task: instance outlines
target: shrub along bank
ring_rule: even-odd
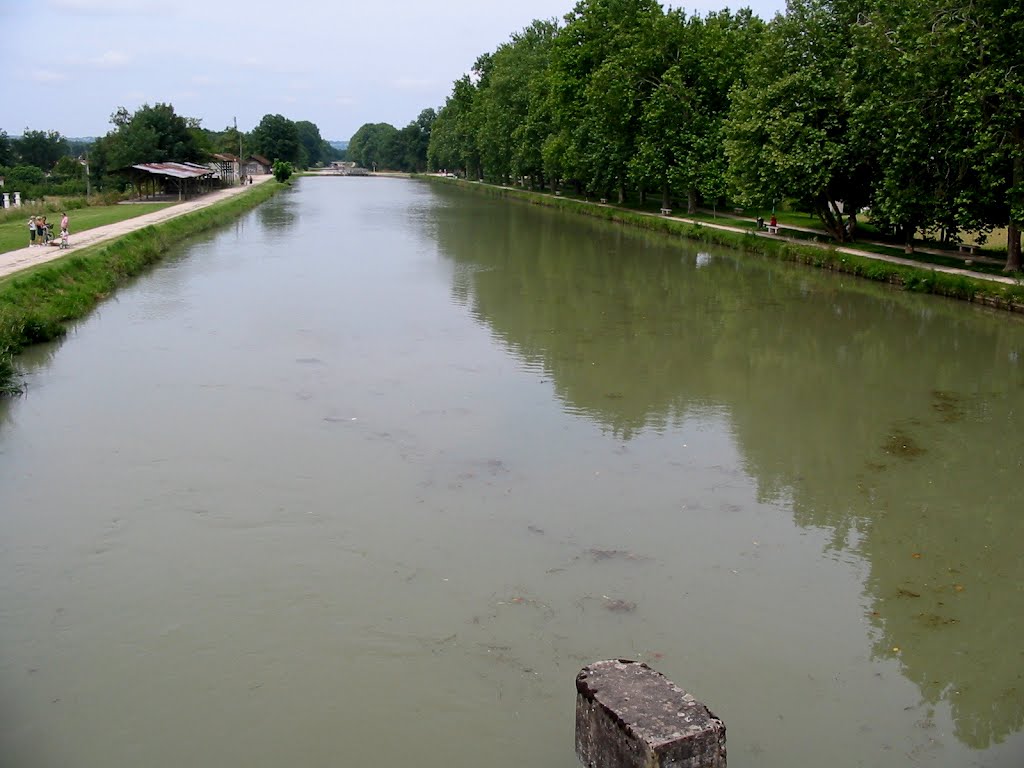
[[[20,350],[32,344],[54,340],[65,335],[68,323],[84,316],[125,282],[158,261],[184,238],[218,227],[268,199],[283,187],[274,182],[254,186],[242,194],[166,222],[148,226],[112,241],[98,244],[0,280],[0,396],[16,394],[22,391],[13,359]]]
[[[456,184],[463,188],[502,198],[514,199],[704,242],[736,248],[747,253],[819,267],[893,285],[908,291],[933,294],[986,305],[1009,311],[1024,312],[1024,284],[1012,285],[919,267],[901,265],[866,256],[844,253],[827,244],[795,243],[786,240],[759,236],[752,231],[740,233],[669,218],[532,191],[429,176],[422,176],[436,183]]]

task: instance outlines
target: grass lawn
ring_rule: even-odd
[[[93,206],[69,211],[71,237],[83,231],[132,218],[168,207],[171,203],[138,203],[121,205]],[[0,254],[26,247],[29,243],[29,236],[27,224],[28,214],[22,217],[10,218],[6,221],[0,222]],[[59,237],[60,213],[47,214],[47,221],[51,223],[54,235]]]

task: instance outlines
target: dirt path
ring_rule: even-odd
[[[838,252],[915,268],[965,276],[977,279],[1011,285],[1020,285],[1020,279],[1011,276],[995,275],[964,269],[923,263],[919,261],[862,250],[851,247],[838,247],[834,248]],[[774,235],[761,231],[752,231],[747,227],[741,227],[717,224],[705,221],[670,215],[668,218],[715,229],[744,234],[754,234],[755,236],[778,240],[785,240],[797,245],[815,247],[834,247],[831,245],[823,245],[796,238],[788,238],[783,235]],[[660,216],[652,213],[644,215]],[[817,231],[808,229],[807,233]],[[789,227],[795,229],[803,229],[796,227]]]
[[[45,246],[26,247],[0,254],[0,277],[8,276],[24,269],[69,255],[87,246],[113,239],[153,224],[163,222],[206,207],[212,204],[242,193],[251,186],[247,185],[227,188],[153,212],[122,221],[90,229],[77,234],[73,233],[69,239],[69,249],[63,250],[55,246]],[[261,184],[273,179],[271,175],[253,177],[253,184]]]

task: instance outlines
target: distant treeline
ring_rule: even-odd
[[[5,189],[19,191],[26,200],[55,195],[84,195],[88,189],[95,192],[118,191],[126,185],[126,178],[114,172],[138,163],[171,161],[207,163],[214,152],[246,156],[258,154],[272,161],[280,160],[305,168],[343,158],[346,154],[323,139],[317,126],[309,121],[294,121],[277,114],[267,114],[251,132],[243,132],[231,125],[219,131],[202,128],[199,119],[178,115],[171,104],[144,105],[131,114],[122,106],[111,116],[112,130],[104,136],[91,141],[71,140],[54,131],[26,130],[21,137],[11,137],[0,129],[0,176],[5,177]]]
[[[537,21],[474,63],[471,74],[460,78],[429,128],[427,165],[498,183],[525,180],[538,189],[566,184],[595,197],[659,194],[668,208],[673,198],[694,206],[717,204],[768,207],[786,200],[817,215],[836,240],[847,240],[853,214],[869,206],[873,224],[910,237],[921,228],[940,228],[949,234],[1008,227],[1008,269],[1020,269],[1020,229],[1024,219],[1024,9],[1020,0],[790,0],[786,12],[766,23],[747,10],[688,17],[682,9],[664,10],[656,0],[581,0],[563,21]]]
[[[427,152],[433,124],[436,118],[436,110],[429,108],[421,111],[419,117],[400,130],[387,123],[363,124],[348,142],[346,159],[368,169],[386,169],[410,172],[421,172],[427,169]]]

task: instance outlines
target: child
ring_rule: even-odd
[[[66,227],[61,230],[61,236],[60,249],[68,249],[68,231]]]

